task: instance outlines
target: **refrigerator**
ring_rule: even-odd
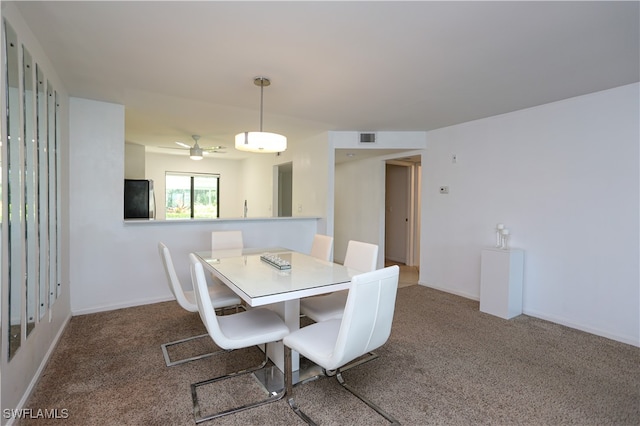
[[[155,219],[155,198],[152,180],[134,179],[124,179],[124,219]]]

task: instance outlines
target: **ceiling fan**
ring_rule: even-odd
[[[226,153],[223,150],[227,147],[221,146],[216,146],[205,148],[200,147],[198,143],[200,136],[198,135],[191,135],[194,141],[194,145],[192,146],[182,142],[176,141],[175,143],[180,146],[190,151],[190,158],[194,160],[201,160],[204,153],[217,153],[222,154]]]

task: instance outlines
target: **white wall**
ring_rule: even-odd
[[[145,163],[145,147],[142,145],[131,143],[125,143],[124,164],[125,169],[124,174],[124,179],[145,179],[146,172]]]
[[[70,98],[70,176],[71,254],[71,306],[73,312],[85,306],[114,304],[123,299],[123,289],[119,286],[127,281],[126,276],[129,264],[124,258],[128,242],[123,233],[124,119],[124,106],[120,105],[77,98]],[[144,297],[145,285],[131,285],[126,291],[126,296],[130,301]]]
[[[378,267],[383,267],[383,256],[384,240],[380,238],[380,230],[384,231],[384,210],[385,164],[384,160],[376,158],[337,164],[335,170],[335,179],[336,183],[335,194],[334,256],[334,260],[340,263],[344,262],[348,240],[354,240],[376,244],[380,247]]]
[[[244,196],[240,201],[238,206],[239,212],[238,217],[242,217],[244,206],[244,200],[247,200],[247,217],[269,217],[273,216],[273,169],[274,165],[286,162],[273,153],[271,154],[253,154],[248,158],[244,160],[243,177],[241,184],[241,191]]]
[[[330,181],[328,175],[332,174],[333,158],[329,158],[328,133],[321,133],[297,143],[292,151],[293,171],[293,216],[318,216],[323,218],[322,227],[327,226],[323,219],[327,217],[329,187]],[[324,234],[327,230],[321,230]]]
[[[423,185],[421,269],[420,281],[426,285],[475,299],[479,299],[480,248],[493,244],[495,224],[504,223],[512,232],[512,244],[525,250],[524,313],[636,345],[640,345],[639,281],[639,84],[634,84],[520,111],[432,131],[427,134],[429,146],[423,159]],[[437,189],[442,185],[450,186],[450,195],[440,195]],[[452,163],[451,154],[457,154],[457,163]]]

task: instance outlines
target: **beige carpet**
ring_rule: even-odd
[[[640,348],[613,341],[526,316],[507,321],[479,312],[477,302],[416,285],[399,288],[396,313],[391,338],[378,352],[381,358],[347,371],[344,378],[407,425],[640,425]],[[69,418],[64,420],[25,420],[18,424],[113,425],[194,425],[189,383],[259,363],[262,353],[256,348],[241,350],[171,368],[165,366],[159,344],[205,331],[197,314],[185,313],[174,302],[162,303],[72,318],[26,408],[68,409]],[[367,407],[340,387],[333,378],[326,378],[296,387],[296,397],[301,407],[321,425],[375,425],[386,423]],[[227,425],[288,425],[303,424],[282,401],[210,422]],[[227,405],[262,396],[254,380],[222,383],[218,388],[205,389],[203,405]],[[192,346],[213,347],[209,341]]]

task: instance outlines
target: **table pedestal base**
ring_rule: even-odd
[[[261,369],[252,373],[255,378],[269,394],[278,393],[285,387],[284,374],[277,366],[273,365]],[[324,370],[316,364],[304,358],[300,358],[300,369],[293,372],[293,383],[296,384],[309,382],[325,375]]]

